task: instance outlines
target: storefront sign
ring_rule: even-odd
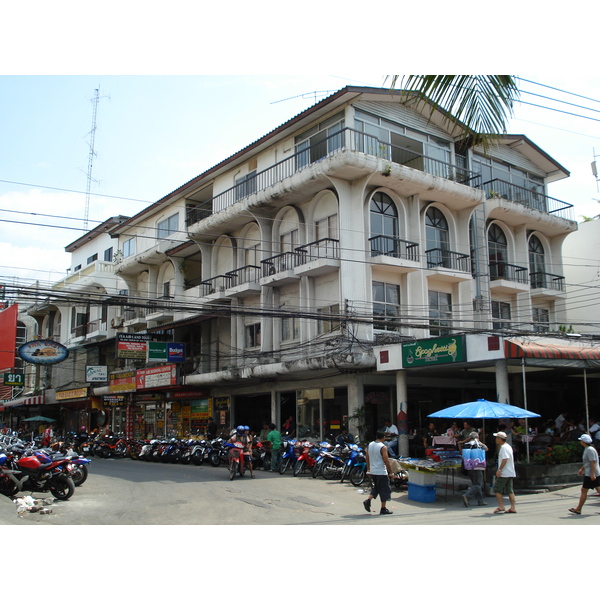
[[[126,392],[134,392],[136,389],[136,371],[125,371],[123,372],[111,372],[109,378],[109,390],[111,393]]]
[[[88,388],[81,388],[77,389],[68,390],[60,391],[55,392],[55,398],[57,401],[76,398],[80,398],[87,397],[88,392]]]
[[[147,344],[147,358],[148,362],[162,362],[177,363],[185,361],[185,343],[178,343],[156,342],[149,341]]]
[[[193,400],[190,402],[191,420],[206,420],[210,416],[212,416],[212,399],[206,398],[205,399]]]
[[[416,342],[406,343],[402,344],[402,363],[404,368],[423,366],[436,365],[448,363],[462,362],[466,360],[466,351],[464,345],[464,337],[459,336],[455,337],[451,337],[424,339]]]
[[[18,349],[18,353],[21,359],[27,362],[35,364],[55,364],[63,361],[68,357],[69,353],[68,349],[64,346],[51,340],[35,340],[21,345]]]
[[[139,334],[117,333],[116,339],[117,347],[117,358],[123,358],[138,359],[145,360],[147,352],[147,345],[151,338],[151,336],[147,334]]]
[[[177,385],[177,365],[168,365],[146,369],[137,369],[136,384],[138,390],[161,387],[164,387]]]
[[[121,407],[125,405],[125,395],[111,395],[109,396],[103,396],[103,406],[108,407]]]
[[[214,404],[215,410],[225,410],[225,411],[229,410],[230,401],[230,397],[222,397],[220,398],[214,398]]]
[[[85,380],[87,383],[98,382],[106,382],[108,379],[108,366],[94,366],[86,365],[85,370]]]
[[[184,343],[167,343],[167,361],[171,363],[181,363],[185,362],[186,355]]]
[[[24,374],[10,373],[3,373],[3,384],[13,386],[24,386]]]

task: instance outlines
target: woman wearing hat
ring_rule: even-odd
[[[582,458],[583,465],[578,472],[579,476],[583,475],[584,477],[579,503],[576,508],[569,508],[569,512],[580,515],[583,506],[587,498],[588,490],[595,489],[600,494],[600,466],[598,462],[598,454],[593,445],[593,441],[590,435],[584,434],[578,438],[585,449]]]

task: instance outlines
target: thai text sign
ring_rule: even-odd
[[[78,398],[83,398],[87,397],[88,393],[88,388],[80,388],[74,389],[61,391],[57,391],[54,398],[58,401],[63,400]]]
[[[168,365],[157,367],[137,370],[136,385],[138,390],[145,389],[178,385],[177,384],[177,365]]]
[[[425,339],[414,342],[402,344],[402,363],[404,368],[423,366],[437,365],[447,363],[462,362],[466,360],[466,353],[464,345],[464,337],[460,336],[450,337]]]
[[[147,344],[151,337],[147,334],[137,334],[117,333],[117,358],[124,358],[137,359],[146,360]]]
[[[125,371],[123,372],[111,372],[109,379],[109,390],[111,393],[124,392],[132,392],[136,391],[136,371]]]

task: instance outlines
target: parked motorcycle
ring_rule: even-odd
[[[298,457],[293,469],[293,475],[296,477],[301,474],[307,469],[311,470],[315,466],[317,455],[314,450],[318,451],[314,444],[308,441],[303,441],[301,444],[301,453]]]
[[[228,464],[228,450],[229,450],[226,446],[226,441],[221,438],[216,438],[210,441],[211,449],[210,453],[208,455],[208,461],[213,467],[217,467],[221,464]]]
[[[295,449],[298,442],[294,439],[287,439],[282,441],[282,453],[280,466],[279,471],[280,474],[284,474],[289,467],[293,470],[299,456],[299,452],[297,453]]]
[[[349,478],[352,470],[357,464],[366,463],[366,458],[364,452],[362,448],[355,444],[351,444],[349,447],[349,454],[346,458],[345,463],[340,476],[340,482],[342,483]]]

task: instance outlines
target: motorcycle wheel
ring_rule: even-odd
[[[187,453],[182,453],[179,458],[179,463],[182,464],[186,465],[190,463],[191,461],[191,457],[188,451]]]
[[[16,494],[19,490],[17,484],[7,476],[0,476],[0,494],[7,496],[12,496]]]
[[[366,475],[366,470],[362,467],[356,467],[351,470],[350,475],[350,481],[354,486],[358,487],[362,485],[365,479]]]
[[[314,466],[312,472],[312,478],[316,478],[322,474],[323,462],[321,461]]]
[[[133,460],[138,460],[139,458],[139,450],[138,448],[134,446],[130,446],[129,451],[129,457]]]
[[[238,463],[232,460],[232,461],[229,467],[229,479],[232,480],[234,479],[236,472],[238,468]]]
[[[86,465],[76,465],[71,473],[71,477],[75,486],[79,486],[83,484],[86,480],[88,476],[88,469]]]
[[[304,470],[306,466],[306,462],[304,460],[300,461],[299,459],[294,466],[293,472],[293,476],[296,477],[301,474]]]
[[[283,460],[282,461],[279,468],[279,473],[283,475],[286,471],[289,466],[290,468],[291,461],[292,460],[288,458]]]
[[[193,454],[191,458],[191,462],[195,465],[199,465],[203,464],[204,460],[204,457],[202,453],[198,452],[194,454]]]
[[[209,456],[209,463],[214,467],[218,467],[220,463],[220,459],[219,454],[218,452],[212,452]]]
[[[65,501],[69,499],[75,492],[75,486],[73,481],[69,475],[62,474],[54,478],[51,484],[50,491],[55,498]]]
[[[331,463],[327,463],[323,465],[322,470],[322,475],[324,479],[329,480],[334,479],[338,473],[338,468]]]
[[[344,467],[342,470],[340,479],[340,483],[343,483],[345,479],[349,476],[350,468],[348,465],[344,465]]]

